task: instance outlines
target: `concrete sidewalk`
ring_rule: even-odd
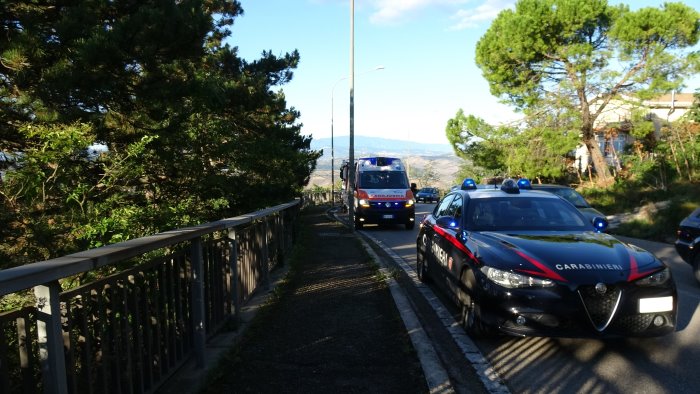
[[[288,272],[276,272],[275,288],[246,307],[243,325],[237,332],[225,335],[213,345],[208,372],[184,372],[160,392],[179,392],[230,393],[326,393],[330,391],[345,393],[428,393],[429,389],[421,363],[397,307],[386,279],[355,235],[346,227],[330,218],[323,207],[310,207],[302,212],[304,230],[299,240],[303,253],[297,253]],[[193,390],[184,390],[188,381]]]

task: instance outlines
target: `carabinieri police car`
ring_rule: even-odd
[[[554,194],[530,189],[528,180],[515,181],[507,178],[500,188],[477,189],[474,182],[465,182],[461,190],[453,190],[422,220],[417,241],[417,272],[421,281],[432,281],[452,296],[462,311],[461,323],[470,335],[500,333],[518,336],[591,337],[639,337],[664,335],[675,331],[677,308],[677,291],[670,269],[654,255],[640,248],[623,242],[604,232],[608,222],[600,216],[589,222],[572,204]]]

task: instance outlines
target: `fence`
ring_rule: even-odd
[[[30,290],[36,301],[33,306],[0,314],[0,393],[144,393],[156,391],[186,360],[194,357],[199,366],[204,365],[204,347],[207,340],[228,324],[235,324],[241,307],[259,287],[269,287],[269,273],[277,264],[282,264],[294,241],[301,202],[298,200],[250,214],[193,227],[174,230],[45,261],[0,271],[0,296]],[[59,281],[79,275],[86,278],[109,269],[114,273],[64,292]]]
[[[308,205],[325,205],[329,204],[336,205],[341,205],[343,200],[342,192],[336,190],[334,194],[329,191],[322,191],[308,192],[304,194],[304,203]]]

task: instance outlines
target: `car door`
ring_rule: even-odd
[[[423,255],[427,261],[428,269],[433,275],[439,271],[439,260],[435,253],[438,250],[433,247],[433,242],[439,242],[440,235],[436,234],[435,228],[437,218],[446,215],[446,212],[449,207],[454,195],[447,195],[440,204],[436,205],[432,213],[426,217],[422,224],[420,234],[419,232],[418,247],[423,253]]]
[[[435,281],[452,293],[455,289],[455,273],[457,269],[455,262],[459,261],[459,249],[454,246],[457,241],[461,226],[460,222],[462,217],[463,198],[460,193],[455,193],[453,198],[448,201],[443,201],[440,206],[445,205],[445,209],[439,211],[439,215],[436,219],[435,230],[435,235],[433,239],[433,254],[435,258],[435,266],[439,268],[434,270],[439,278]]]

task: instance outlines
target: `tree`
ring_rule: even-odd
[[[578,133],[557,128],[556,113],[549,112],[538,117],[532,117],[520,128],[502,126],[496,127],[488,124],[483,120],[472,115],[466,116],[460,109],[454,118],[449,120],[446,133],[457,156],[472,161],[471,169],[477,172],[470,177],[499,176],[522,177],[542,179],[559,179],[567,173],[568,165],[566,157],[576,146]]]
[[[477,167],[483,168],[488,175],[501,175],[507,171],[505,161],[505,153],[503,148],[501,136],[509,135],[512,131],[506,127],[497,128],[488,124],[484,120],[472,115],[466,116],[461,108],[454,118],[448,120],[446,128],[446,135],[456,155],[462,159],[469,160]]]
[[[1,24],[0,50],[0,152],[22,152],[0,185],[0,257],[14,264],[54,257],[63,253],[238,214],[286,201],[301,193],[321,153],[310,150],[310,138],[301,135],[300,112],[288,107],[281,86],[290,81],[300,58],[296,50],[278,57],[266,52],[250,63],[238,57],[237,49],[224,43],[234,19],[244,12],[237,0],[170,0],[64,2],[52,0],[40,2],[8,1],[0,3]],[[107,152],[94,157],[87,154],[87,147],[94,141],[106,145]]]
[[[647,97],[681,87],[684,77],[697,70],[698,54],[683,52],[698,42],[700,13],[681,3],[667,3],[659,8],[644,8],[631,12],[627,6],[609,6],[606,0],[518,0],[514,10],[503,10],[478,42],[476,49],[476,62],[489,82],[491,93],[527,113],[538,112],[551,94],[566,98],[576,110],[582,143],[587,147],[599,181],[604,184],[610,183],[612,177],[595,138],[594,128],[596,120],[613,98],[626,94]]]
[[[421,187],[427,187],[431,186],[440,179],[434,168],[435,164],[434,160],[429,160],[426,164],[423,169],[419,171],[417,176],[419,183]]]

